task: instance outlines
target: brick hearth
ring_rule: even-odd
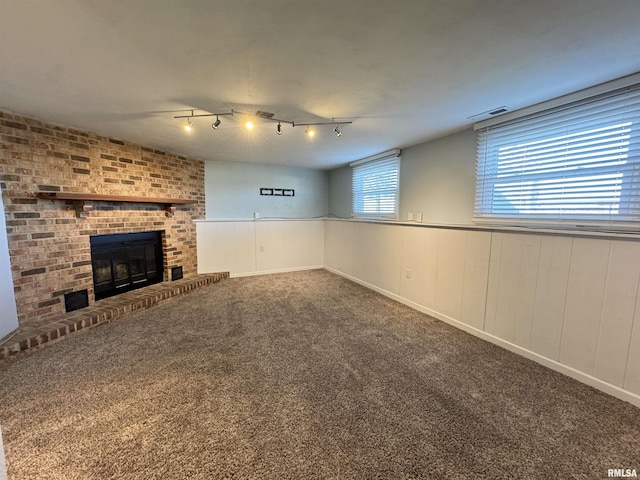
[[[146,309],[159,303],[188,293],[200,287],[221,281],[229,276],[228,272],[212,274],[200,275],[187,279],[158,284],[129,292],[103,300],[87,308],[68,313],[20,327],[15,333],[5,339],[0,345],[0,360],[28,352],[50,345],[65,338],[69,335],[120,319],[136,311]]]

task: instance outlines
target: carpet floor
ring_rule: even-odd
[[[640,409],[467,334],[329,272],[311,271],[232,279],[200,289],[184,297],[72,337],[47,349],[0,363],[0,417],[9,480],[34,479],[294,479],[317,478],[344,479],[606,479],[610,468],[640,468]]]

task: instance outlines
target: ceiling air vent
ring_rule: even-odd
[[[261,111],[257,111],[255,115],[256,117],[269,119],[273,117],[274,115],[274,113],[267,112]]]
[[[503,114],[509,111],[509,108],[506,106],[502,106],[496,108],[467,117],[468,120],[478,121],[486,119],[495,116]]]
[[[488,112],[487,113],[492,116],[504,113],[505,113],[509,110],[505,107],[499,107],[499,108],[492,110]]]

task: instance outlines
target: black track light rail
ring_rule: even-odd
[[[219,113],[196,114],[193,114],[194,110],[191,110],[192,113],[189,115],[184,115],[174,116],[174,118],[189,118],[202,117],[219,116],[223,116],[234,115],[234,113],[233,109],[231,112]],[[240,112],[235,112],[235,113],[239,113]]]
[[[215,113],[195,114],[193,110],[189,110],[192,114],[174,116],[174,118],[186,118],[205,117],[234,116],[235,114],[248,116],[252,116],[273,122],[289,124],[293,127],[300,126],[306,126],[337,125],[352,124],[352,121],[346,121],[314,122],[297,122],[271,117],[257,115],[231,109],[231,112]]]

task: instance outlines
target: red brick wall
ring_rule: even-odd
[[[204,218],[204,166],[203,162],[91,133],[54,125],[0,111],[0,185],[4,201],[14,286],[20,324],[28,324],[64,312],[64,293],[88,289],[91,304],[94,300],[89,235],[162,230],[165,261],[165,280],[169,279],[171,266],[182,265],[185,277],[197,273],[196,235],[194,219]],[[38,198],[37,194],[43,192],[93,193],[197,200],[198,204],[178,206],[172,216],[167,215],[163,206],[151,203],[93,202],[83,211],[83,203]]]

